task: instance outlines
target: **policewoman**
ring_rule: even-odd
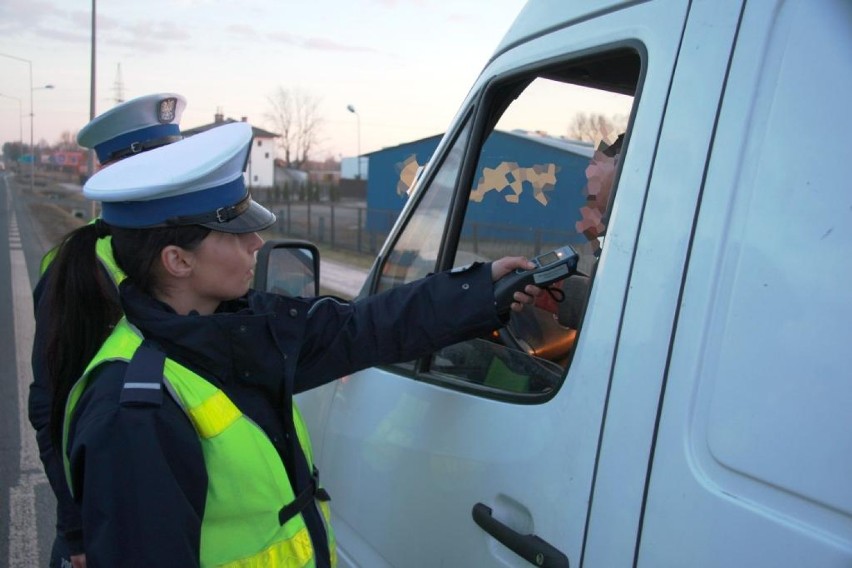
[[[35,431],[41,459],[50,485],[56,497],[56,536],[53,544],[49,566],[53,568],[84,567],[80,513],[68,491],[60,453],[54,450],[49,422],[52,399],[45,368],[45,337],[51,308],[44,299],[45,274],[49,271],[57,249],[48,252],[42,260],[41,276],[34,291],[34,301],[36,324],[32,357],[33,377],[29,397],[29,419]],[[77,141],[80,146],[94,150],[102,168],[130,156],[177,141],[181,138],[179,122],[187,101],[181,95],[173,93],[157,93],[136,98],[120,104],[96,117],[79,131]],[[109,236],[97,237],[93,227],[88,227],[92,249],[103,276],[102,282],[109,283],[111,294],[104,300],[111,308],[115,324],[120,314],[117,285],[125,277],[114,260]],[[80,297],[65,299],[87,309],[87,300],[91,294]],[[80,356],[85,364],[94,352]]]
[[[110,319],[92,314],[57,313],[57,320],[80,331],[75,335],[56,333],[49,343],[60,362],[92,344],[102,345],[74,384],[56,373],[56,398],[65,403],[62,447],[70,488],[82,511],[84,541],[88,566],[128,566],[335,566],[334,532],[328,521],[328,495],[320,485],[305,427],[292,401],[293,395],[369,366],[413,359],[443,346],[490,332],[502,324],[494,304],[492,281],[518,267],[533,267],[525,258],[505,258],[452,273],[441,273],[350,304],[333,298],[292,298],[250,290],[256,253],[263,243],[257,233],[274,223],[274,215],[251,199],[245,188],[242,173],[250,146],[251,128],[245,123],[232,123],[128,159],[98,173],[84,187],[86,197],[102,201],[101,230],[110,234],[115,258],[127,277],[119,288],[125,316],[114,327],[93,325]],[[51,280],[48,293],[56,299],[87,289],[94,295],[102,293],[95,274],[74,273],[69,278]],[[74,271],[80,266],[70,261],[77,252],[73,235],[61,248],[54,263]],[[514,310],[531,301],[540,289],[531,287],[515,296]]]

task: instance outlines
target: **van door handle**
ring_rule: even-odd
[[[566,555],[539,537],[533,534],[523,535],[515,531],[499,521],[493,518],[491,509],[482,503],[478,503],[473,506],[472,515],[476,524],[508,548],[532,564],[538,566],[550,568],[569,568],[569,561]]]

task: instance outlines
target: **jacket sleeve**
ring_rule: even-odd
[[[313,303],[307,315],[305,336],[295,383],[295,392],[302,392],[344,375],[375,365],[411,360],[457,342],[481,336],[502,326],[494,304],[490,265],[477,263],[466,268],[430,275],[423,279],[350,303],[322,297]]]
[[[47,319],[50,309],[44,296],[45,279],[44,275],[38,282],[33,294],[36,323],[32,354],[32,363],[33,381],[30,386],[28,405],[28,416],[31,424],[36,432],[36,438],[41,460],[50,485],[57,500],[56,523],[57,531],[64,534],[69,546],[71,554],[78,554],[82,552],[81,520],[79,510],[71,497],[65,480],[63,464],[59,453],[54,450],[49,427],[52,396],[45,368],[44,347]]]
[[[199,441],[191,425],[172,398],[164,395],[162,405],[122,407],[119,402],[126,363],[108,363],[95,371],[92,383],[80,399],[69,431],[69,454],[75,498],[81,506],[84,542],[88,565],[133,567],[166,566],[198,567],[199,559],[201,522],[206,496],[207,478]]]

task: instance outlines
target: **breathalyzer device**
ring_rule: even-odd
[[[566,245],[531,259],[536,266],[530,270],[517,269],[499,279],[494,286],[495,302],[498,313],[502,315],[508,311],[513,300],[514,291],[522,291],[526,285],[531,284],[544,288],[553,283],[564,279],[576,271],[579,255],[570,245]]]

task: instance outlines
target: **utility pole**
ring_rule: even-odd
[[[115,104],[119,104],[124,102],[124,88],[122,75],[121,68],[121,63],[118,63],[116,77],[114,85],[115,98],[114,100]]]
[[[91,17],[91,56],[90,79],[90,107],[89,120],[93,120],[96,114],[96,0],[92,0]],[[94,150],[90,148],[88,152],[87,175],[87,179],[93,175],[94,171]],[[96,202],[92,199],[91,206],[90,218],[94,219],[96,216]]]

